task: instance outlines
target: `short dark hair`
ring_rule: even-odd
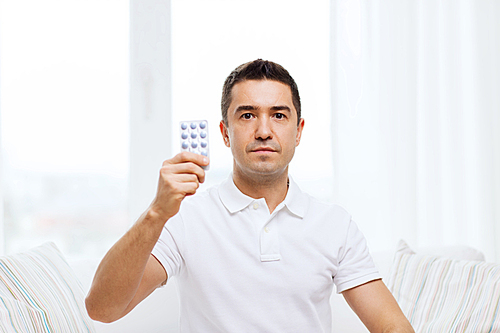
[[[298,122],[299,123],[301,116],[301,109],[300,98],[297,85],[292,77],[287,70],[277,63],[260,59],[258,59],[238,66],[226,79],[223,88],[221,103],[221,108],[223,121],[227,124],[227,114],[231,101],[231,97],[232,89],[235,84],[248,80],[271,80],[280,82],[289,86],[291,90],[293,104],[297,112]]]

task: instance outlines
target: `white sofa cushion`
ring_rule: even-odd
[[[0,332],[35,332],[39,333],[52,332],[95,332],[94,326],[85,309],[84,300],[84,293],[78,279],[54,243],[47,243],[25,252],[8,256],[0,257]]]
[[[388,286],[405,314],[413,326],[416,332],[500,332],[499,300],[500,296],[500,265],[472,260],[459,260],[438,256],[418,254],[412,251],[403,240],[398,248],[388,281]]]

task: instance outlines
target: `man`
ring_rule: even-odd
[[[171,276],[178,276],[181,302],[181,332],[330,332],[332,323],[329,300],[334,284],[371,332],[414,332],[392,296],[381,280],[366,247],[366,242],[349,215],[340,207],[321,203],[301,191],[288,174],[288,166],[300,141],[304,125],[297,86],[287,71],[277,64],[260,59],[240,66],[230,74],[224,85],[220,129],[226,146],[231,148],[234,163],[232,175],[219,186],[193,196],[205,177],[203,167],[210,163],[206,157],[190,153],[182,153],[164,162],[160,172],[157,194],[150,206],[134,225],[108,252],[99,266],[86,302],[89,316],[100,321],[111,322],[125,315]]]

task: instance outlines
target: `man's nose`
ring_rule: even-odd
[[[267,117],[262,117],[264,118],[259,118],[257,122],[257,127],[255,133],[255,138],[258,139],[265,140],[274,138],[273,137],[272,130],[271,126],[272,126],[270,119],[267,119]]]

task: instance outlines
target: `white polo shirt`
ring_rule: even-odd
[[[301,191],[291,178],[287,196],[270,215],[265,199],[254,199],[241,193],[234,184],[231,176],[218,186],[183,200],[179,213],[168,221],[152,253],[164,267],[169,277],[177,276],[180,295],[180,328],[182,332],[331,332],[332,320],[329,300],[334,283],[339,293],[345,290],[373,280],[381,278],[369,254],[365,239],[348,213],[337,205],[324,204]]]

